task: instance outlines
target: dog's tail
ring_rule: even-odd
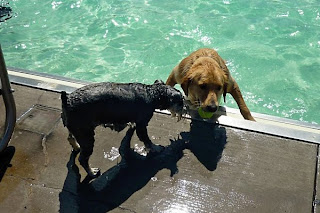
[[[61,92],[62,109],[61,117],[64,125],[65,126],[67,126],[67,98],[68,100],[67,93],[64,91]]]
[[[63,108],[67,106],[67,95],[66,91],[62,91],[61,94],[62,106]]]

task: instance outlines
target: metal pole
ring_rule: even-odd
[[[12,134],[13,133],[16,121],[16,109],[15,102],[13,96],[13,91],[11,87],[3,55],[2,50],[0,44],[0,69],[1,87],[0,91],[4,101],[6,114],[5,124],[5,128],[3,136],[0,139],[1,139],[0,144],[0,153],[6,148],[11,138]]]

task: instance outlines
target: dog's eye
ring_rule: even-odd
[[[217,86],[217,90],[220,91],[222,88],[222,86]]]
[[[207,86],[206,84],[202,84],[198,86],[203,90],[204,90],[208,87]]]

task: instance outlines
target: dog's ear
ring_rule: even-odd
[[[224,70],[224,81],[225,79],[224,83],[225,82],[223,87],[223,91],[224,103],[226,103],[226,95],[228,88],[228,87],[230,84],[231,77],[228,70],[226,66],[225,67],[226,70]]]
[[[164,85],[165,84],[162,80],[156,79],[158,80],[155,80],[154,84],[163,84]]]
[[[226,102],[226,98],[227,88],[228,84],[224,84],[224,86],[223,91],[224,89],[223,93],[224,103]]]
[[[185,96],[188,96],[188,89],[191,82],[191,79],[187,78],[185,78],[181,84],[181,86],[185,94]]]

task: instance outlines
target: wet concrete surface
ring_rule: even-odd
[[[94,152],[90,160],[90,164],[101,169],[102,176],[87,183],[86,174],[78,162],[77,155],[71,152],[71,148],[67,140],[67,130],[59,119],[60,101],[60,94],[14,85],[18,122],[13,136],[8,148],[0,157],[0,212],[142,212],[282,212],[319,212],[314,198],[318,199],[317,193],[318,171],[318,145],[251,132],[198,121],[183,120],[179,122],[167,115],[155,113],[148,127],[149,135],[153,142],[166,148],[161,152],[145,158],[142,144],[134,133],[131,140],[123,140],[128,128],[119,133],[100,127],[96,128],[96,139]],[[118,151],[118,147],[129,145],[137,151],[130,151],[127,159],[121,159]],[[0,118],[1,126],[4,118]]]

